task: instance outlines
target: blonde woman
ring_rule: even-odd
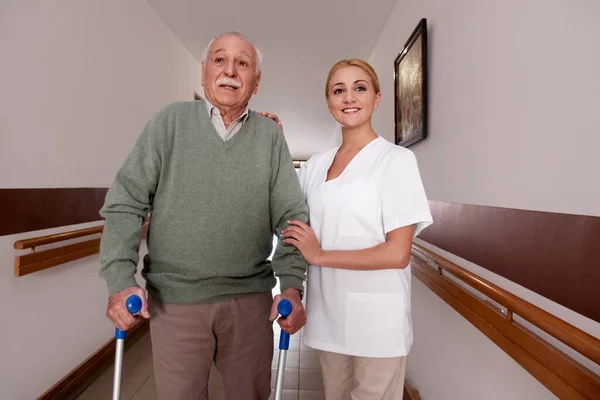
[[[327,79],[325,93],[329,111],[342,128],[343,141],[340,147],[313,156],[298,172],[309,210],[311,227],[299,221],[291,221],[280,237],[283,241],[298,248],[309,263],[307,295],[307,324],[305,328],[304,344],[318,350],[327,400],[393,400],[402,399],[406,360],[412,341],[409,255],[413,238],[433,221],[414,154],[405,148],[394,145],[376,134],[371,125],[371,119],[380,102],[381,96],[378,78],[372,67],[363,60],[353,59],[338,62],[332,68]]]

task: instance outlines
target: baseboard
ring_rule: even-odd
[[[100,372],[114,361],[116,342],[114,337],[95,353],[78,366],[46,392],[40,396],[37,400],[62,400],[70,398],[75,394],[79,394],[83,390],[90,379]],[[148,320],[143,320],[127,331],[126,349],[149,330],[149,325]]]

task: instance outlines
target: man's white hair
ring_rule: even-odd
[[[261,67],[263,59],[262,53],[258,47],[244,35],[238,32],[230,31],[231,32],[226,32],[219,35],[213,38],[208,44],[202,53],[202,62],[206,63],[207,62],[209,50],[211,46],[217,39],[228,36],[235,36],[241,38],[253,47],[255,53],[256,69],[257,75],[261,71]]]

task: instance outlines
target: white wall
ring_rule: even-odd
[[[407,381],[418,390],[423,400],[485,399],[538,400],[556,398],[540,383],[531,377],[505,353],[419,280],[413,279],[412,287],[413,295],[413,318],[415,342],[407,361]]]
[[[393,61],[421,17],[428,18],[429,33],[430,111],[430,138],[411,147],[417,155],[430,198],[444,201],[600,216],[600,185],[596,184],[600,163],[597,152],[600,147],[600,114],[597,110],[600,99],[600,52],[600,2],[593,0],[517,0],[495,1],[457,0],[398,0],[369,59],[379,74],[383,91],[383,100],[374,118],[375,129],[381,135],[393,141],[394,125]]]
[[[0,14],[0,47],[4,51],[0,61],[0,187],[11,188],[46,187],[106,187],[110,184],[117,169],[150,117],[169,102],[180,100],[193,100],[193,91],[201,86],[199,64],[144,0],[118,1],[37,0],[33,1],[4,0]]]
[[[383,101],[374,118],[376,132],[392,141],[394,132],[394,98],[393,62],[420,18],[427,17],[429,30],[430,138],[411,147],[416,154],[429,198],[443,201],[600,216],[600,185],[596,184],[600,161],[598,157],[600,116],[596,109],[600,101],[600,54],[592,49],[600,48],[600,3],[592,0],[542,0],[481,2],[474,0],[398,0],[369,59],[378,72],[382,84]],[[415,344],[409,357],[407,377],[421,393],[424,400],[483,399],[547,399],[555,397],[487,338],[422,284],[414,278],[413,301]],[[480,267],[433,247],[444,256],[599,338],[600,324],[582,316]],[[599,374],[600,367],[570,352]]]
[[[148,119],[163,106],[172,101],[193,99],[193,92],[199,88],[199,64],[144,0],[65,1],[36,1],[4,0],[0,6],[0,47],[3,51],[0,65],[0,188],[58,187],[107,187]],[[18,252],[12,249],[14,240],[94,225],[85,225],[0,237],[0,399],[29,400],[40,395],[109,340],[113,334],[113,327],[105,317],[107,287],[98,276],[99,264],[97,255],[20,278],[12,277],[13,258]]]

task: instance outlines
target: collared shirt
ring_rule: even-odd
[[[209,117],[213,125],[223,141],[227,141],[233,137],[241,128],[246,119],[248,118],[249,109],[247,106],[241,116],[239,117],[230,124],[229,128],[226,128],[220,112],[218,108],[214,106],[205,98],[206,106],[208,111]]]

